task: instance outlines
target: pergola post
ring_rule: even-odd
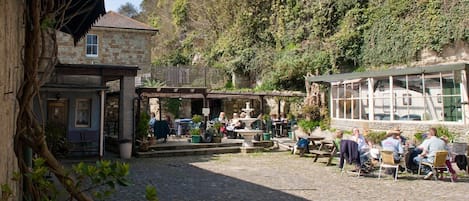
[[[120,80],[120,85],[119,118],[119,140],[124,139],[133,139],[133,130],[134,120],[133,103],[135,91],[135,78],[131,76],[123,76]]]

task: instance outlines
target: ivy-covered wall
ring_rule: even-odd
[[[328,0],[313,1],[293,0],[260,0],[250,1],[226,0],[144,0],[142,4],[142,19],[159,28],[161,37],[156,37],[156,52],[153,56],[153,64],[170,65],[185,64],[204,65],[225,70],[227,78],[233,73],[246,76],[253,80],[262,80],[262,84],[256,87],[263,89],[304,89],[304,77],[308,72],[324,74],[365,70],[421,62],[428,52],[445,59],[437,62],[451,61],[452,57],[443,58],[444,50],[454,48],[458,43],[467,48],[469,36],[469,5],[466,0]],[[467,54],[460,54],[459,60],[468,60]]]

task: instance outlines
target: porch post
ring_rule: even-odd
[[[133,127],[134,123],[133,100],[135,96],[135,78],[130,76],[123,76],[120,80],[120,85],[119,118],[119,139],[133,139]]]
[[[469,106],[468,101],[469,101],[468,96],[468,88],[467,71],[465,70],[461,70],[461,83],[460,87],[461,93],[460,91],[461,97],[461,101],[462,115],[462,119],[465,126],[466,127],[469,122],[469,118],[468,114],[469,110]]]
[[[101,109],[100,116],[100,129],[99,146],[99,158],[101,159],[103,158],[104,148],[104,122],[105,104],[105,91],[103,90],[100,91],[101,104],[100,111]]]
[[[368,107],[369,111],[368,118],[370,120],[374,120],[374,79],[372,78],[368,78]]]

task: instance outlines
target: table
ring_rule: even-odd
[[[314,147],[312,148],[317,148],[318,145],[314,142],[316,141],[320,141],[325,139],[325,137],[317,136],[302,136],[298,138],[300,138],[306,139],[310,142],[310,146]]]
[[[281,121],[273,121],[272,124],[274,126],[275,130],[275,135],[278,137],[283,137],[285,136],[283,131],[287,126],[287,122]]]

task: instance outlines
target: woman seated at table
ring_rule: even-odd
[[[227,128],[227,130],[232,131],[236,130],[234,129],[238,129],[242,128],[242,122],[240,120],[240,115],[239,117],[238,113],[233,113],[233,117],[229,122]]]
[[[360,161],[362,168],[365,164],[369,159],[369,153],[370,149],[372,146],[371,142],[365,139],[365,137],[361,134],[359,129],[355,127],[352,131],[353,133],[351,140],[355,141],[358,145],[358,150],[360,154]]]

